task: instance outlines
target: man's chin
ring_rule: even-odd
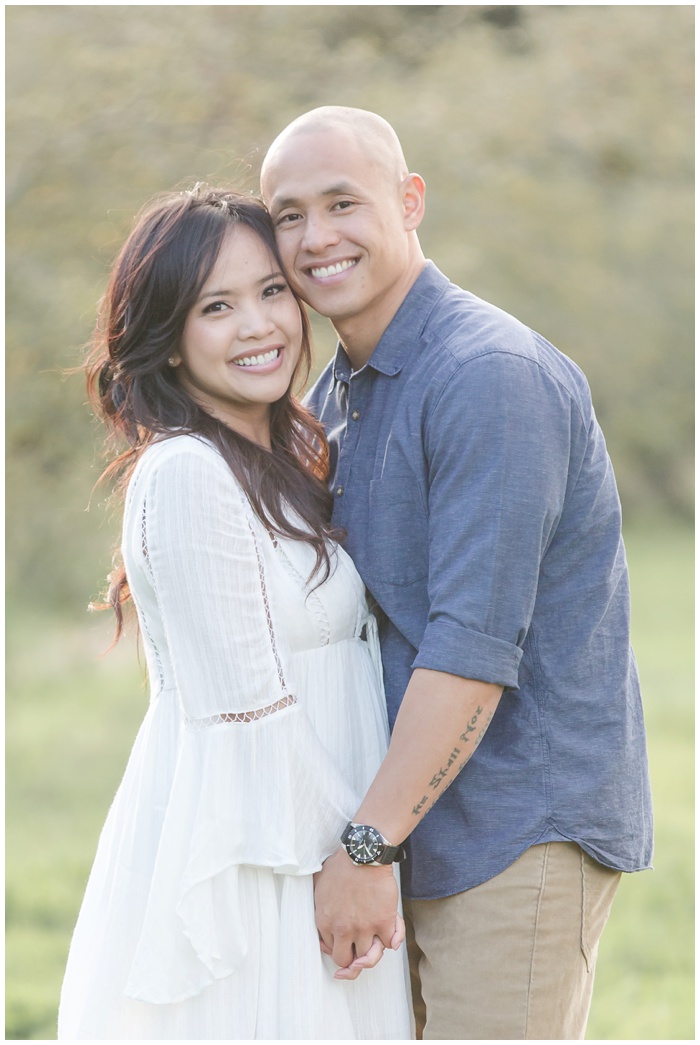
[[[337,318],[340,318],[345,313],[345,309],[338,305],[334,305],[329,299],[329,295],[316,292],[304,293],[299,289],[298,294],[302,301],[315,312],[319,315],[332,321]]]

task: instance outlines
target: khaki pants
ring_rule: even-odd
[[[417,1037],[427,1039],[568,1040],[583,1039],[590,1006],[599,939],[608,917],[621,874],[596,863],[574,843],[560,842],[533,846],[500,875],[470,890],[437,900],[404,900]]]

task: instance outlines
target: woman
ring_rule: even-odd
[[[296,377],[308,375],[310,350],[306,315],[285,280],[267,213],[253,198],[200,188],[164,198],[142,215],[115,264],[87,373],[99,414],[128,447],[113,464],[127,480],[122,547],[124,567],[113,574],[110,595],[121,631],[123,604],[133,598],[149,671],[151,702],[103,832],[71,947],[59,1013],[59,1039],[407,1039],[411,1033],[403,947],[352,981],[338,979],[331,957],[321,954],[313,917],[313,874],[333,850],[384,756],[388,740],[376,632],[359,577],[346,554],[330,540],[326,445],[318,425],[291,394]]]

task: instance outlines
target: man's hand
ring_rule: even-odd
[[[355,865],[342,848],[325,861],[322,870],[315,875],[315,894],[316,922],[324,953],[330,954],[339,968],[336,979],[355,979],[363,969],[373,967],[381,958],[385,947],[398,948],[405,937],[404,923],[398,912],[398,887],[391,865],[376,867]]]

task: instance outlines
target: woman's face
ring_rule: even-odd
[[[262,240],[248,226],[240,225],[227,234],[215,264],[186,320],[179,350],[173,357],[180,382],[196,402],[209,413],[249,438],[270,447],[269,425],[270,405],[282,397],[290,385],[301,352],[302,326],[300,308],[275,260]]]

